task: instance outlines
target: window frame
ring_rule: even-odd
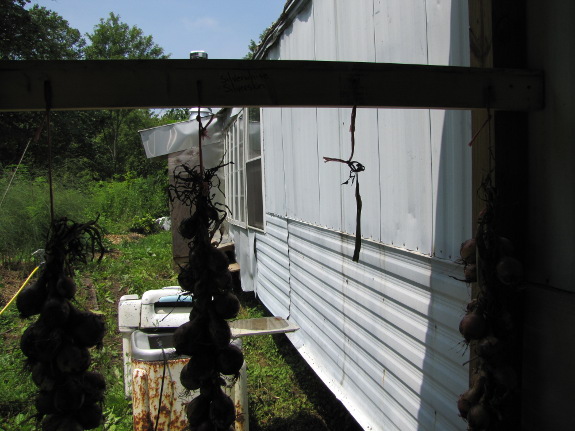
[[[250,152],[250,128],[249,109],[259,109],[261,108],[243,108],[231,124],[223,131],[224,137],[225,163],[225,186],[226,190],[225,199],[229,212],[227,220],[231,224],[244,229],[252,229],[265,233],[265,208],[264,175],[263,148],[261,136],[261,109],[260,115],[259,154],[248,159]],[[262,206],[261,211],[261,226],[256,226],[254,220],[250,221],[250,209],[248,205],[248,196],[250,192],[248,188],[248,170],[250,165],[254,166],[258,159],[261,170],[261,190],[260,188]]]

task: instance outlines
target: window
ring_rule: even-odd
[[[230,222],[242,227],[248,227],[264,230],[264,220],[261,151],[260,122],[260,108],[249,108],[240,113],[226,131],[224,140],[226,153],[226,162],[230,164],[226,165],[226,202],[231,211],[229,218]]]

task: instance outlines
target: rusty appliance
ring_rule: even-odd
[[[156,429],[166,431],[180,431],[188,429],[184,406],[200,392],[188,392],[180,383],[179,374],[189,358],[177,355],[173,346],[173,334],[176,328],[188,320],[191,309],[191,297],[184,294],[178,285],[145,292],[141,298],[137,295],[124,295],[119,300],[119,327],[123,340],[124,376],[125,396],[132,399],[133,409],[134,431],[146,431]],[[225,391],[233,398],[237,411],[236,430],[248,430],[248,411],[246,385],[246,367],[244,362],[239,379]],[[240,345],[242,340],[236,338],[233,342]]]

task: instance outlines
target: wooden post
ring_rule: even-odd
[[[527,151],[528,129],[527,116],[523,113],[500,111],[489,113],[486,109],[472,111],[473,134],[477,133],[489,117],[488,123],[473,144],[472,181],[474,194],[472,204],[473,226],[477,227],[478,216],[484,206],[477,194],[485,175],[491,173],[492,185],[496,185],[497,195],[495,201],[495,218],[492,225],[496,234],[509,238],[514,244],[520,259],[525,245],[523,240],[524,234],[527,230]],[[522,67],[526,65],[525,51],[525,4],[520,0],[469,0],[471,66],[485,68]],[[507,358],[509,364],[517,374],[517,379],[521,381],[522,362],[520,337],[522,325],[522,310],[520,294],[517,294],[513,301],[506,300],[499,304],[511,316],[515,337],[512,350]],[[521,419],[521,399],[520,392],[516,390],[513,395],[506,403],[499,426],[503,429],[518,429]],[[471,291],[474,297],[478,294],[478,288],[476,284]],[[472,348],[471,354],[474,358],[476,354]],[[482,271],[478,270],[479,278]]]
[[[484,177],[492,167],[489,158],[489,147],[494,144],[493,127],[493,120],[486,124],[489,114],[488,109],[474,109],[472,113],[472,136],[478,134],[472,145],[472,227],[477,227],[478,216],[483,207],[477,193]],[[493,68],[492,12],[491,0],[469,0],[470,54],[470,67]]]

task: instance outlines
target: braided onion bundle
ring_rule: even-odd
[[[46,248],[46,263],[36,282],[22,291],[17,300],[17,307],[23,319],[40,315],[24,332],[20,341],[20,347],[27,359],[27,366],[31,371],[33,381],[39,390],[35,400],[38,418],[42,420],[43,431],[82,430],[98,428],[102,421],[102,406],[106,384],[101,374],[89,371],[91,360],[89,348],[101,345],[105,332],[105,325],[102,315],[77,309],[72,302],[78,288],[72,278],[71,264],[79,262],[86,263],[90,255],[93,259],[97,249],[102,257],[103,249],[100,232],[94,222],[79,224],[63,218],[53,222]]]

